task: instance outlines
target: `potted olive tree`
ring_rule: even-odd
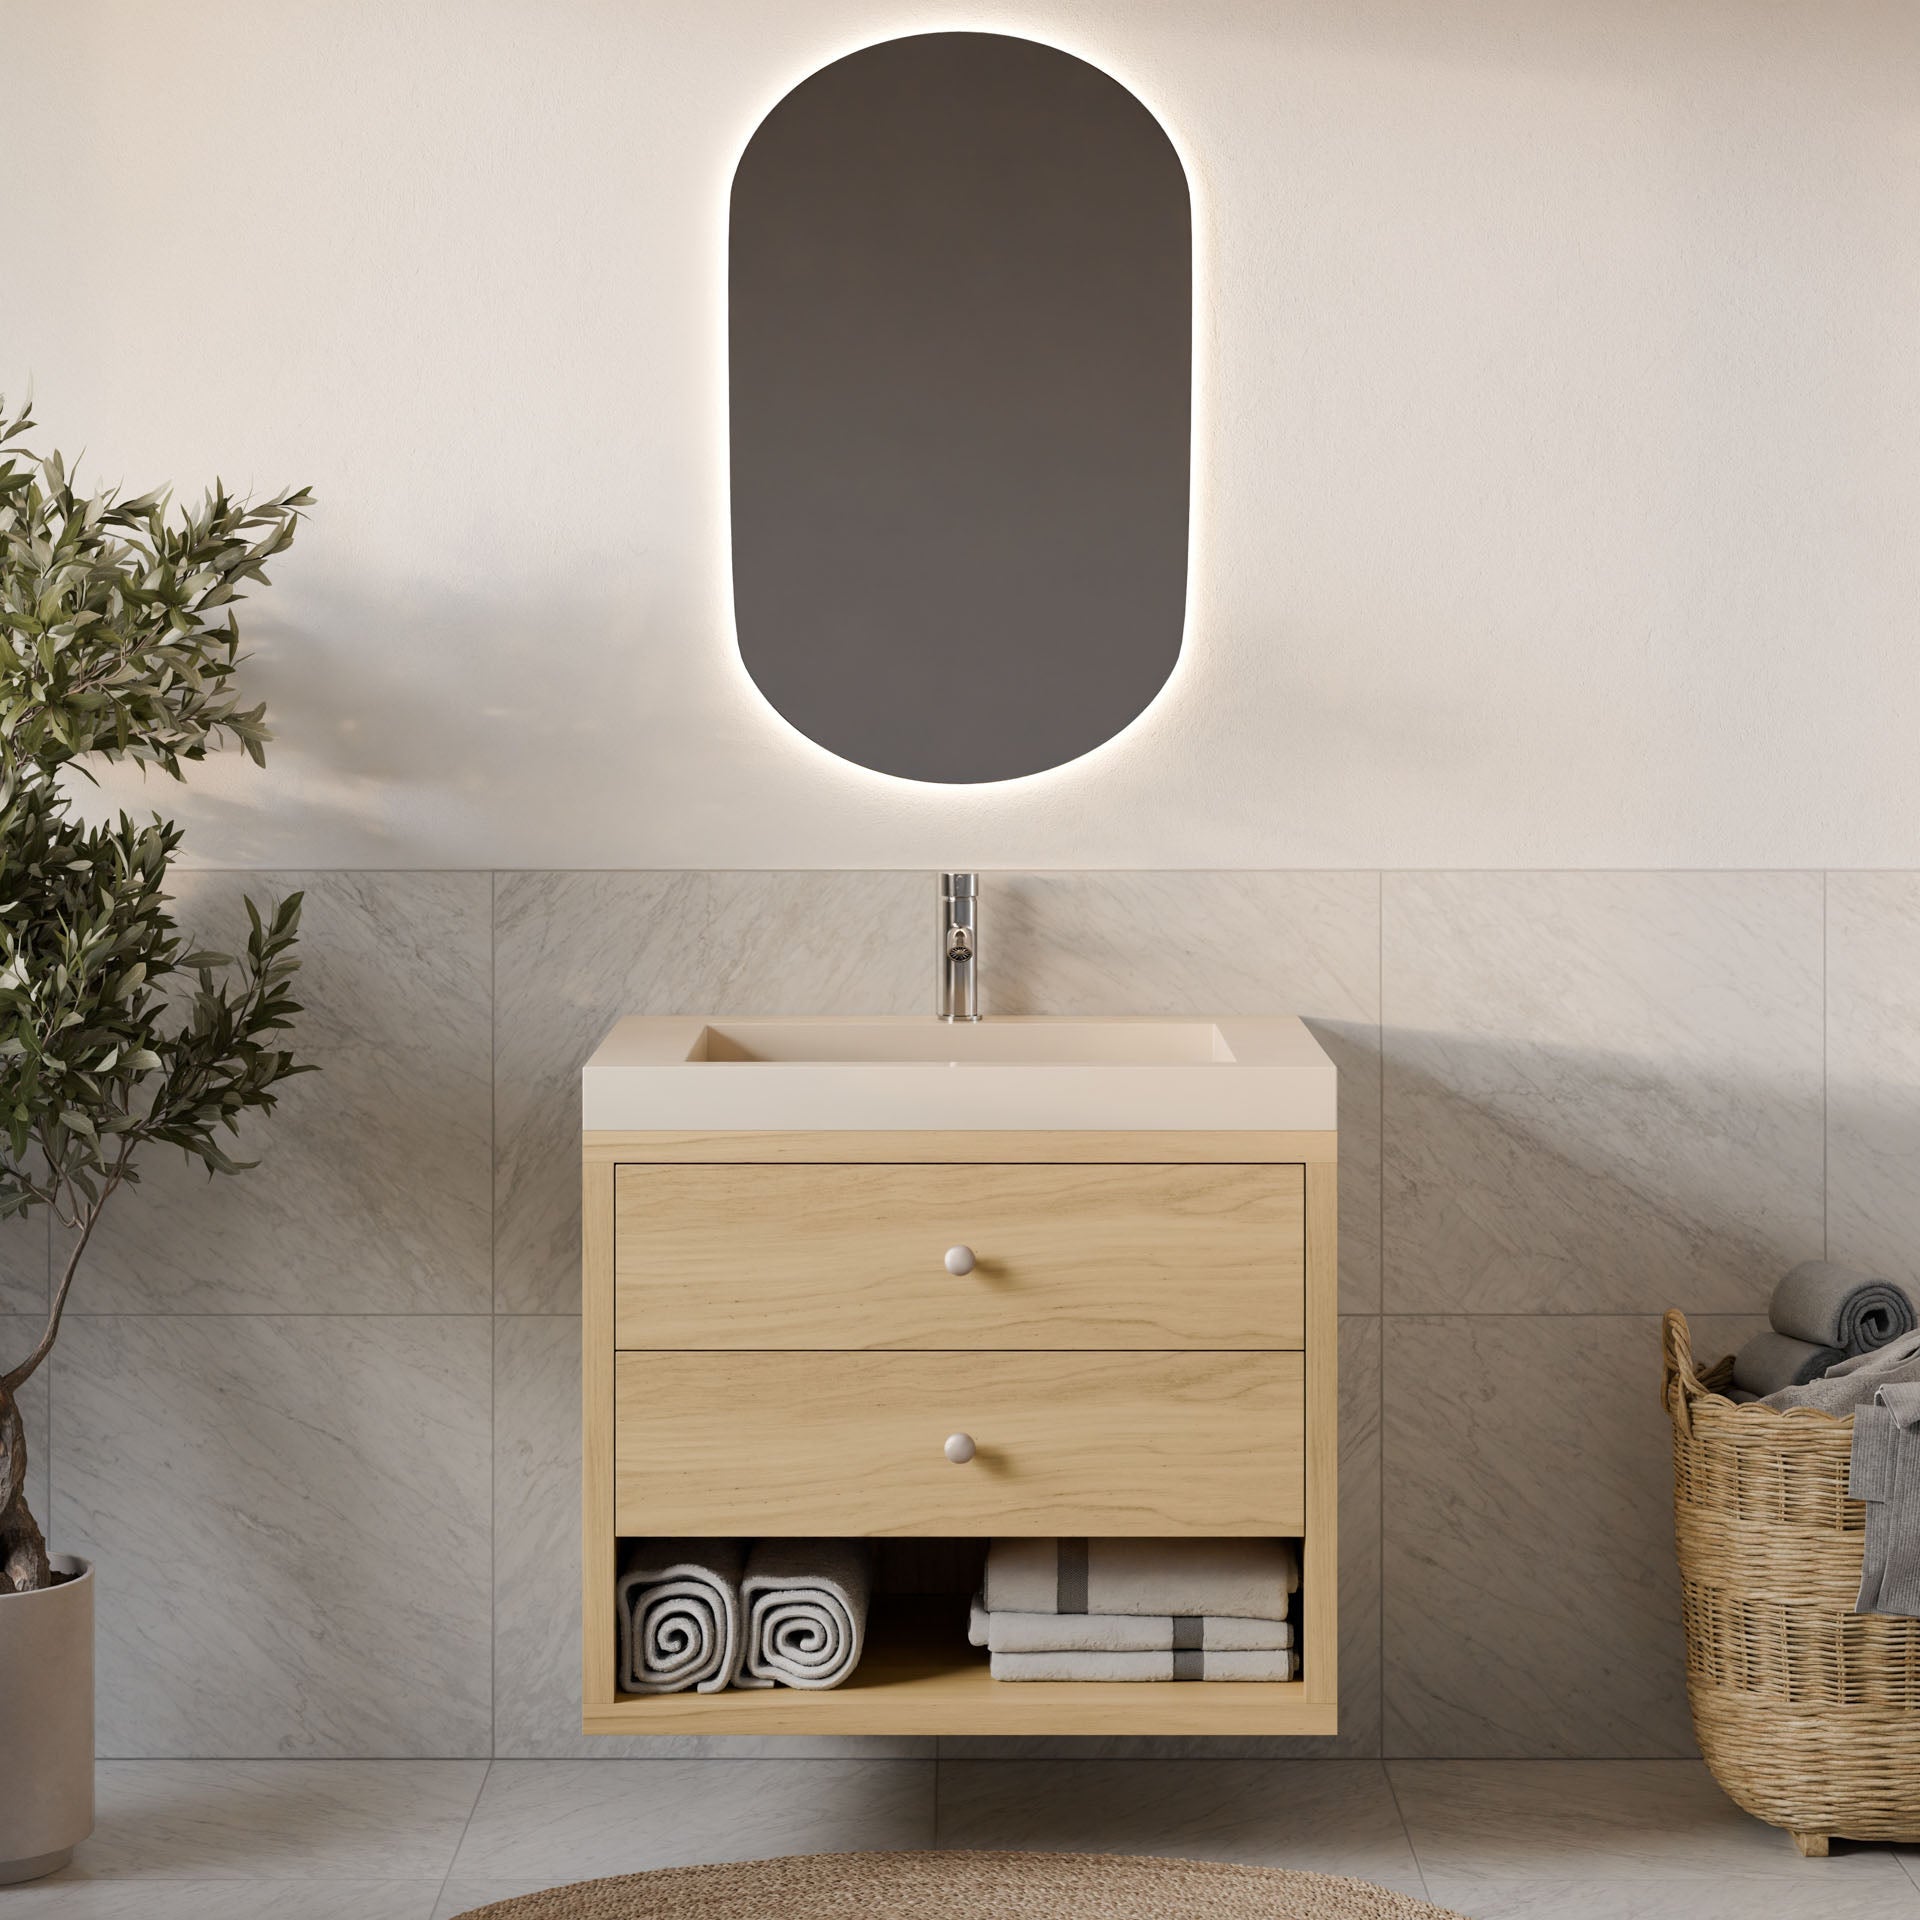
[[[299,895],[265,916],[253,906],[243,954],[190,951],[169,914],[165,882],[180,830],[160,817],[89,826],[72,811],[67,786],[94,758],[135,760],[182,779],[184,765],[228,743],[263,761],[263,707],[243,707],[235,684],[240,658],[233,601],[291,541],[309,496],[303,489],[251,505],[216,487],[197,509],[175,512],[164,495],[77,494],[59,457],[28,452],[31,416],[0,411],[0,1221],[46,1208],[64,1232],[65,1253],[40,1334],[25,1353],[0,1354],[0,1818],[0,1882],[31,1878],[59,1867],[92,1826],[92,1569],[74,1557],[50,1553],[26,1497],[27,1446],[19,1395],[48,1357],[89,1239],[104,1210],[155,1148],[178,1148],[216,1174],[242,1170],[220,1140],[248,1110],[272,1110],[279,1081],[304,1069],[282,1045],[292,1015]]]

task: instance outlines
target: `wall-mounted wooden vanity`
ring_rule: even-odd
[[[599,1733],[1330,1733],[1336,1726],[1335,1134],[1332,1067],[1298,1022],[999,1022],[957,1033],[931,1022],[726,1022],[624,1021],[587,1069],[584,1108],[584,1727]],[[965,1600],[983,1542],[993,1536],[1285,1536],[1302,1542],[1298,1680],[1270,1683],[1002,1683],[965,1639]],[[875,1601],[865,1660],[842,1688],[623,1696],[615,1688],[614,1584],[619,1539],[662,1535],[864,1535],[884,1541],[909,1576]],[[1108,1126],[833,1126],[833,1120],[910,1111],[928,1081],[944,1115],[1104,1113]],[[1205,1111],[1319,1124],[1199,1126]],[[974,1457],[956,1465],[944,1442],[970,1435]]]

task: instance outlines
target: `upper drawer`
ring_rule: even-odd
[[[616,1181],[616,1344],[627,1349],[1282,1349],[1303,1345],[1304,1179],[1299,1165],[1103,1165],[703,1164],[620,1166]],[[946,1254],[956,1247],[969,1248],[976,1264],[961,1276],[947,1271]]]

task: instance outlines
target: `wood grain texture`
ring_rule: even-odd
[[[588,1161],[583,1170],[583,1495],[582,1550],[583,1581],[582,1696],[586,1713],[610,1702],[614,1694],[616,1650],[614,1599],[616,1547],[613,1480],[615,1427],[613,1386],[614,1178],[612,1166]]]
[[[1006,1683],[992,1680],[985,1652],[967,1647],[960,1614],[933,1608],[894,1616],[877,1614],[863,1661],[843,1687],[818,1692],[790,1689],[654,1696],[625,1695],[588,1711],[585,1723],[589,1733],[771,1735],[936,1735],[1317,1734],[1335,1731],[1334,1707],[1313,1701],[1304,1683]]]
[[[1335,1160],[1337,1135],[1333,1130],[1272,1131],[1142,1130],[1090,1132],[1034,1131],[813,1131],[797,1132],[592,1130],[581,1135],[585,1159],[610,1162],[823,1163],[889,1162],[976,1163],[1311,1163]]]
[[[617,1170],[616,1340],[621,1347],[653,1349],[1297,1349],[1303,1340],[1304,1181],[1299,1165],[738,1166],[626,1164]],[[973,1272],[956,1278],[942,1264],[947,1249],[963,1242],[978,1259]]]
[[[1328,1133],[587,1134],[586,1138],[586,1732],[620,1734],[1325,1734],[1337,1730],[1335,1139]],[[920,1535],[932,1550],[997,1534],[1282,1535],[1303,1538],[1302,1680],[1283,1684],[1127,1686],[995,1684],[954,1621],[932,1634],[879,1622],[860,1670],[843,1689],[630,1698],[614,1692],[611,1594],[617,1533]],[[1025,1237],[1013,1261],[941,1210],[972,1197]],[[1266,1351],[1191,1345],[1236,1317]],[[944,1248],[965,1241],[981,1260],[974,1276],[945,1274]],[[965,1467],[943,1458],[945,1435],[966,1430],[981,1450]],[[1187,1267],[1164,1273],[1146,1247],[1185,1248]],[[647,1349],[615,1353],[616,1263],[622,1332]],[[1239,1261],[1265,1274],[1266,1300],[1249,1294]],[[667,1332],[689,1347],[659,1351]]]
[[[615,1357],[615,1531],[631,1535],[1299,1535],[1304,1515],[1304,1366],[1299,1354],[622,1353]],[[973,1435],[979,1456],[958,1467],[942,1455],[944,1438],[959,1430]]]
[[[1311,1702],[1331,1706],[1337,1699],[1338,1604],[1338,1392],[1337,1169],[1326,1162],[1306,1169],[1307,1333],[1305,1507],[1301,1602],[1302,1636],[1301,1678]]]

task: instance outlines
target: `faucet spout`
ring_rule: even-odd
[[[937,989],[936,1011],[939,1018],[951,1022],[972,1022],[981,1019],[979,987],[979,904],[977,875],[970,872],[941,873],[938,912]]]

